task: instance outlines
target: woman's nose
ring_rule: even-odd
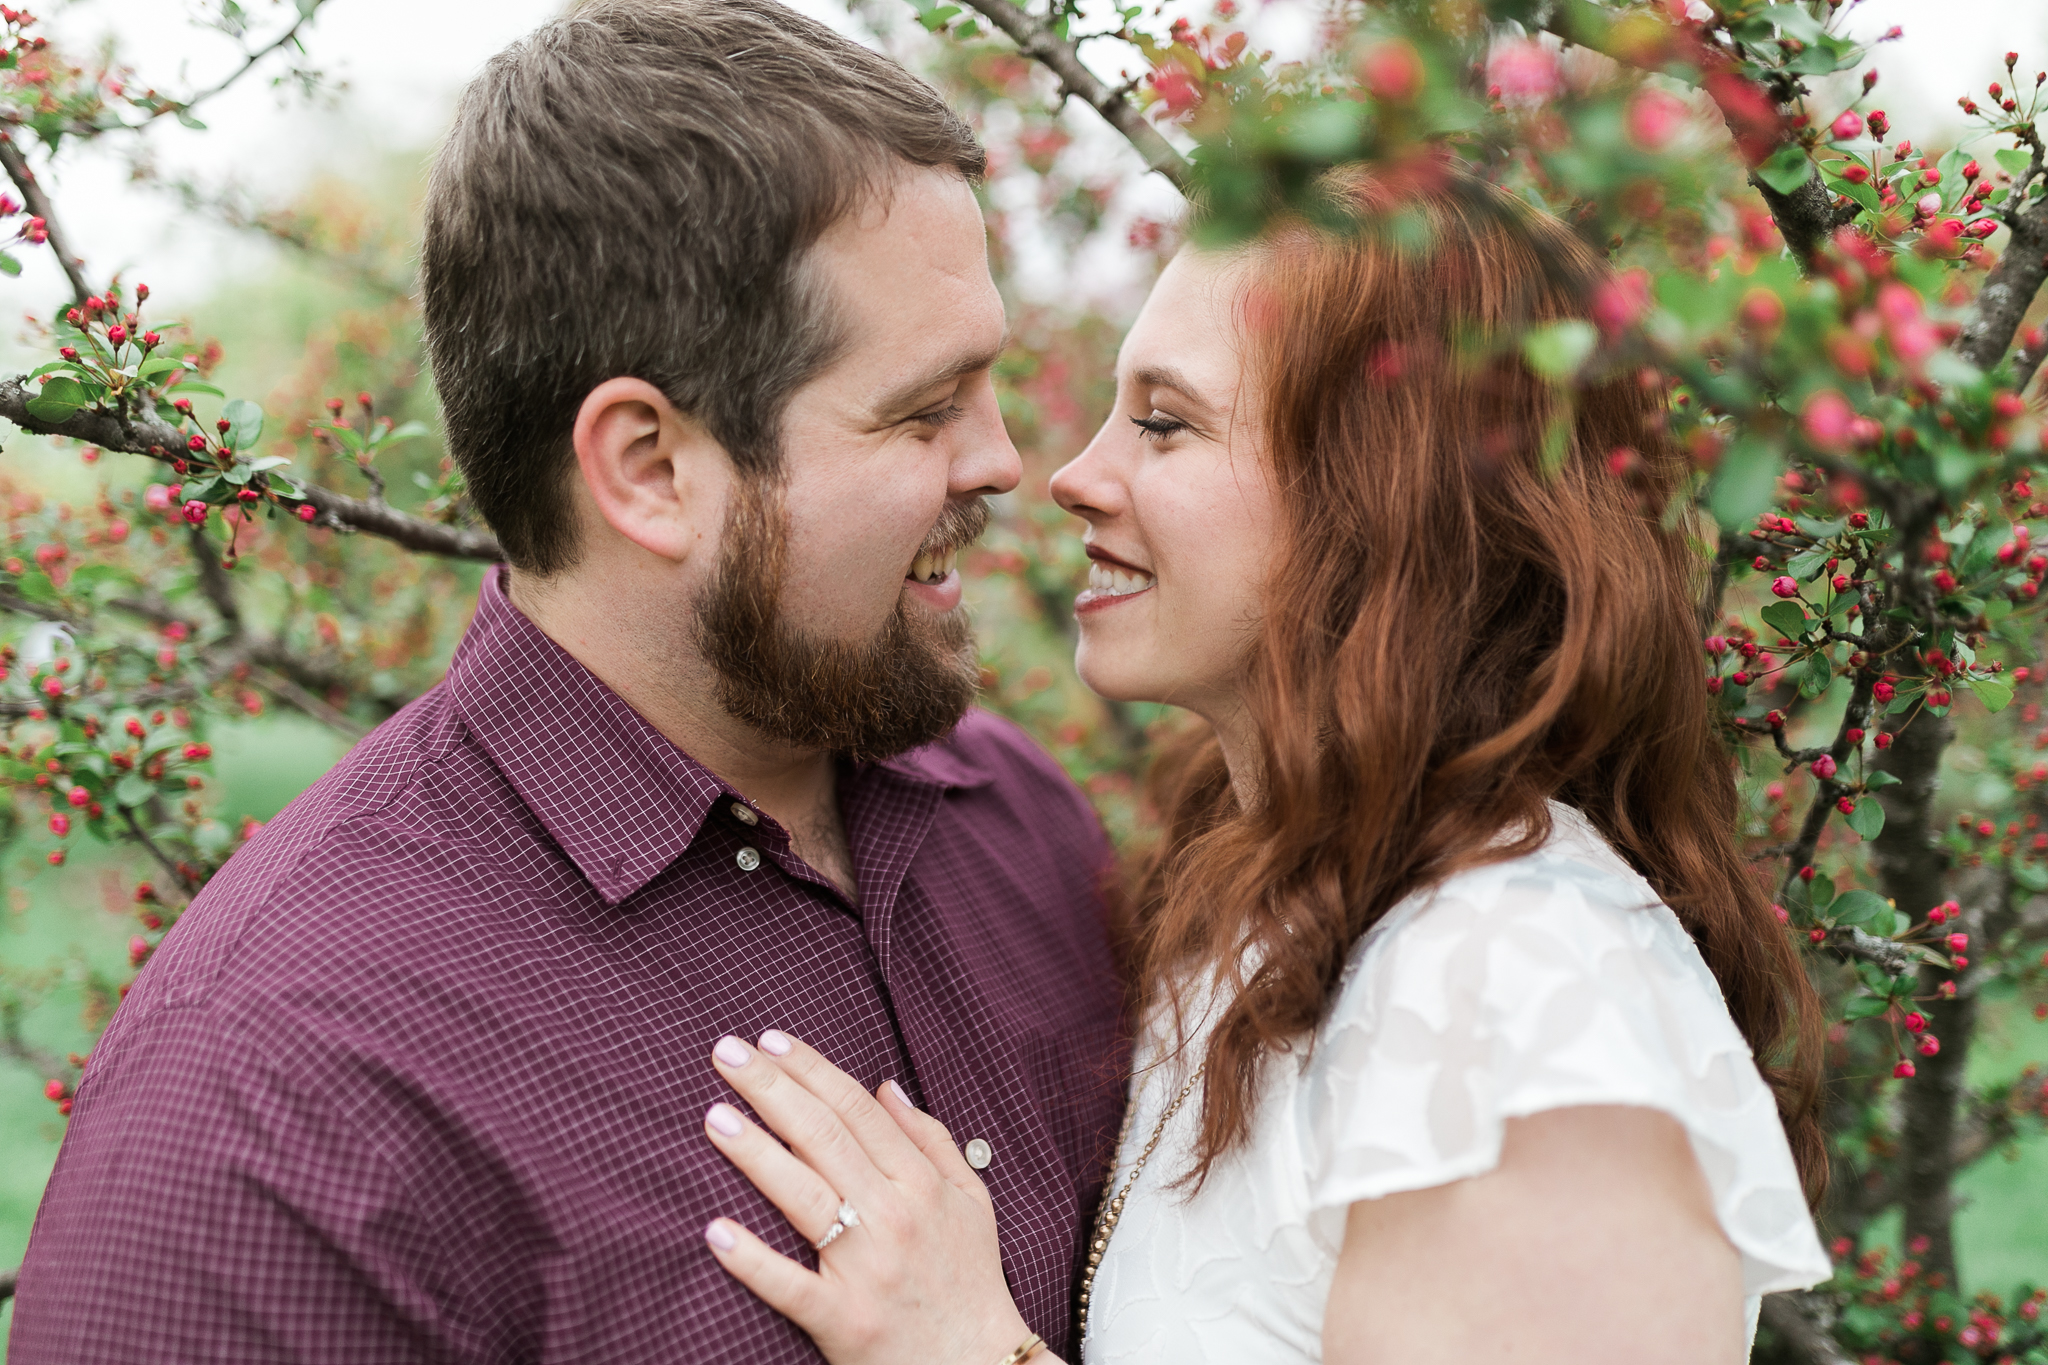
[[[1113,463],[1102,450],[1103,440],[1099,437],[1072,460],[1055,472],[1050,481],[1051,496],[1063,510],[1091,521],[1113,516],[1122,509],[1124,500],[1121,481],[1115,477]]]

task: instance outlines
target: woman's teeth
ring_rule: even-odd
[[[1114,568],[1099,561],[1091,561],[1088,582],[1089,589],[1099,595],[1120,596],[1142,591],[1153,586],[1154,577],[1140,571]]]
[[[955,570],[959,549],[955,547],[938,554],[920,554],[915,560],[908,576],[914,581],[928,585],[938,584]]]

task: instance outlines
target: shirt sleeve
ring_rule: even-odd
[[[265,1040],[227,1036],[202,1007],[170,1005],[128,1024],[113,1058],[98,1058],[79,1089],[69,1130],[35,1223],[19,1286],[8,1356],[15,1365],[93,1362],[422,1362],[468,1359],[440,1319],[432,1247],[392,1174],[316,1092],[271,1064]]]
[[[1310,1063],[1306,1116],[1311,1198],[1322,1209],[1481,1175],[1499,1162],[1506,1119],[1582,1105],[1638,1105],[1667,1113],[1686,1129],[1725,1233],[1742,1255],[1747,1295],[1808,1286],[1831,1273],[1807,1207],[1776,1105],[1702,958],[1676,918],[1632,872],[1550,855],[1455,876],[1434,894],[1403,903],[1363,942]]]

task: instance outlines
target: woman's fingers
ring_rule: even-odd
[[[714,1104],[705,1115],[705,1131],[710,1140],[785,1217],[798,1233],[814,1244],[823,1238],[836,1220],[841,1197],[819,1174],[728,1104]]]
[[[888,1180],[836,1111],[784,1070],[775,1056],[758,1051],[735,1037],[726,1037],[713,1048],[713,1059],[719,1073],[752,1107],[763,1123],[786,1142],[794,1153],[857,1210],[866,1199],[871,1205],[885,1196]]]
[[[906,1129],[883,1109],[862,1085],[800,1040],[775,1029],[760,1035],[759,1048],[774,1058],[779,1066],[834,1112],[883,1174],[896,1181],[929,1175],[931,1164],[917,1142],[906,1137]]]
[[[898,1084],[892,1080],[883,1084],[876,1093],[876,1102],[945,1180],[958,1187],[986,1198],[986,1188],[979,1175],[967,1162],[945,1126],[913,1105]]]
[[[832,1290],[822,1277],[778,1253],[735,1221],[721,1217],[706,1227],[705,1240],[718,1262],[758,1298],[815,1337],[831,1325],[828,1303]]]

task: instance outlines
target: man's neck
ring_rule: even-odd
[[[856,894],[850,855],[837,803],[835,762],[829,753],[800,749],[775,741],[735,718],[718,703],[718,678],[693,647],[665,631],[648,628],[622,605],[647,598],[579,571],[542,584],[519,572],[506,573],[509,600],[522,614],[691,758],[742,793],[789,831],[797,853],[851,897]]]

